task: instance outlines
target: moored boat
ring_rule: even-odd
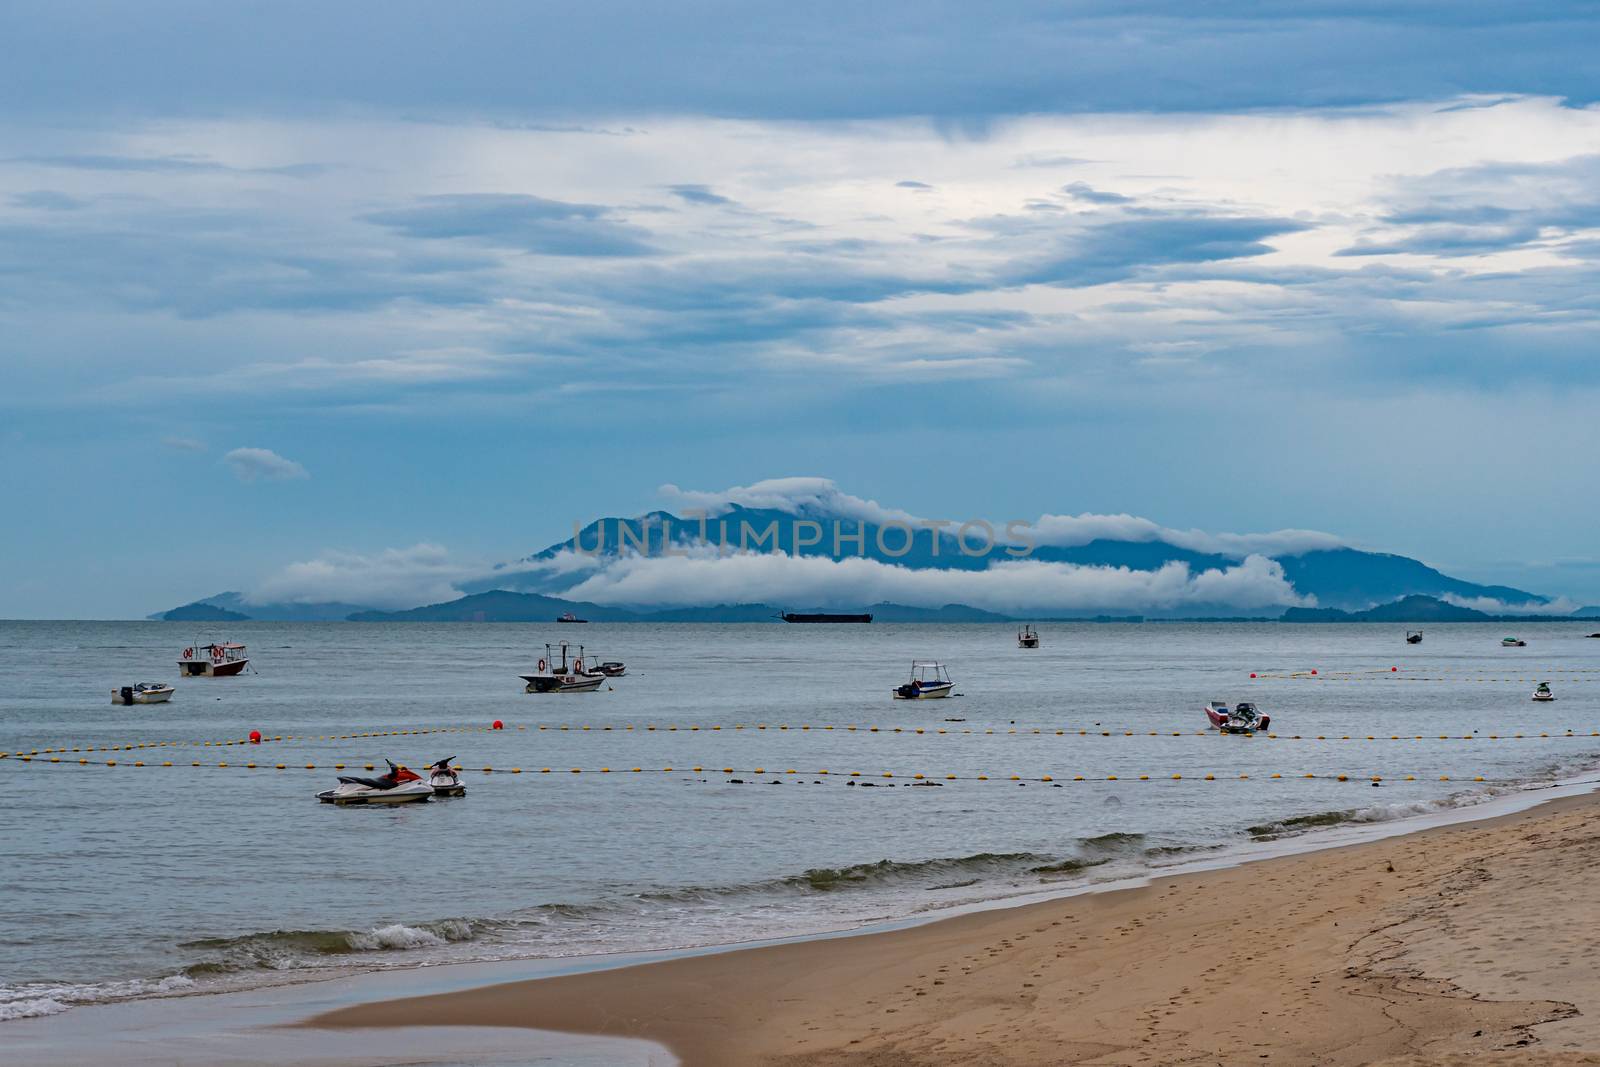
[[[908,682],[896,688],[893,692],[894,699],[928,699],[948,697],[953,689],[953,683],[944,664],[934,661],[913,661],[910,678]]]
[[[170,700],[175,691],[170,684],[154,682],[145,682],[123,687],[112,689],[112,704],[124,706],[164,703]]]
[[[1035,649],[1039,647],[1040,638],[1037,632],[1031,626],[1026,624],[1018,634],[1018,646],[1025,649]]]
[[[1406,631],[1405,638],[1406,643],[1415,645],[1421,643],[1423,639],[1423,632],[1419,630],[1417,631]]]
[[[186,677],[202,676],[207,677],[221,677],[239,675],[249,663],[245,645],[229,642],[192,646],[185,649],[178,663],[182,675]]]
[[[453,757],[447,757],[430,765],[428,783],[432,788],[436,797],[460,797],[465,795],[466,789],[456,769],[452,767],[450,761]]]
[[[1502,647],[1526,647],[1527,641],[1514,636],[1508,636],[1503,638],[1501,643]]]
[[[620,661],[606,661],[593,664],[593,669],[610,678],[621,677],[626,674],[626,668],[624,663]]]
[[[1261,714],[1253,703],[1240,702],[1231,711],[1225,701],[1211,701],[1203,707],[1209,723],[1221,732],[1246,734],[1268,729],[1271,721],[1270,716]]]
[[[807,613],[785,612],[778,617],[787,623],[799,623],[803,624],[822,623],[871,623],[874,616],[870,613],[849,614],[845,613]]]
[[[396,766],[390,759],[388,773],[374,778],[341,775],[335,788],[317,793],[316,797],[320,802],[341,805],[393,804],[428,801],[434,796],[436,789],[409,768]]]
[[[579,618],[569,611],[556,618],[556,623],[573,624],[586,624],[588,620]]]
[[[545,657],[539,660],[536,671],[518,676],[526,682],[525,691],[529,693],[576,692],[590,692],[599,688],[608,679],[606,674],[586,666],[582,646],[578,646],[576,656],[571,655],[569,643],[561,642],[557,647],[547,643]]]

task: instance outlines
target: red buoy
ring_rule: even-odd
[[[495,719],[492,724],[492,729],[497,730],[503,730],[503,723],[500,719]]]
[[[253,744],[260,744],[262,736],[258,730],[252,730],[249,735],[249,741]]]
[[[1313,676],[1316,676],[1318,673],[1316,669],[1312,669],[1309,673]]]
[[[1395,666],[1391,668],[1391,672],[1397,672],[1399,667]]]
[[[1249,678],[1255,679],[1258,675],[1255,673],[1251,673]]]

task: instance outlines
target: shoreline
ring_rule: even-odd
[[[1527,798],[1509,814],[1455,808],[1449,820],[1397,820],[1395,832],[1345,844],[1316,833],[1296,851],[1199,870],[1153,874],[1144,885],[1095,888],[898,926],[684,955],[650,962],[345,1007],[296,1024],[318,1030],[428,1025],[515,1027],[654,1042],[691,1064],[941,1063],[967,1059],[1004,1064],[1170,1062],[1195,1055],[1335,1063],[1370,1063],[1375,1056],[1439,1056],[1521,1049],[1549,1034],[1581,1052],[1600,1049],[1600,968],[1574,986],[1548,979],[1554,959],[1567,972],[1575,965],[1552,946],[1519,938],[1498,971],[1465,940],[1447,950],[1440,925],[1473,914],[1482,928],[1525,928],[1532,918],[1557,931],[1580,928],[1590,914],[1582,831],[1600,803],[1586,782],[1568,784],[1566,796]],[[1519,888],[1485,895],[1492,870]],[[1530,881],[1526,868],[1534,857],[1555,866]],[[1340,1026],[1369,1035],[1354,1043],[1335,1040]],[[1561,847],[1535,856],[1534,840],[1557,840]],[[1476,1035],[1458,1048],[1447,1047],[1458,1031]]]

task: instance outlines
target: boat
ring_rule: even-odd
[[[1261,714],[1253,703],[1243,702],[1236,705],[1231,711],[1225,701],[1210,701],[1204,708],[1208,720],[1212,726],[1225,733],[1252,733],[1258,730],[1267,730],[1270,726],[1270,716]]]
[[[1502,647],[1525,647],[1527,643],[1525,640],[1512,636],[1508,636],[1503,638],[1501,643]]]
[[[577,618],[571,611],[563,614],[556,619],[556,623],[573,624],[586,624],[589,620]]]
[[[123,686],[112,690],[112,703],[125,706],[161,703],[169,701],[175,691],[173,687],[165,683],[146,682],[128,686]]]
[[[593,665],[593,669],[610,678],[621,677],[626,674],[626,668],[624,663],[620,661],[605,661]]]
[[[1547,702],[1556,700],[1548,682],[1541,682],[1537,686],[1532,695],[1532,700],[1539,702]]]
[[[449,762],[455,757],[449,757],[436,762],[429,767],[428,785],[432,788],[435,796],[442,797],[460,797],[465,795],[466,788],[459,775]]]
[[[1423,637],[1423,631],[1406,631],[1405,638],[1406,643],[1414,645],[1422,643]]]
[[[848,614],[822,613],[803,613],[787,612],[777,616],[787,623],[871,623],[874,617],[871,613]]]
[[[1029,625],[1025,625],[1022,630],[1018,632],[1018,646],[1025,649],[1035,649],[1039,647],[1039,634]]]
[[[229,642],[194,646],[185,649],[178,663],[182,676],[226,677],[240,674],[249,663],[245,645]]]
[[[569,643],[562,642],[557,646],[546,644],[546,656],[538,661],[536,672],[520,675],[525,682],[527,693],[588,692],[598,689],[607,679],[607,675],[596,670],[586,668],[583,655],[583,646],[578,646],[576,656],[571,656]]]
[[[387,773],[376,778],[338,775],[338,786],[315,794],[319,801],[338,805],[393,804],[428,801],[435,795],[435,789],[419,775],[405,767],[398,767],[389,759]]]
[[[909,682],[896,688],[893,693],[894,699],[927,699],[948,697],[953,689],[953,683],[944,664],[933,661],[913,661]]]

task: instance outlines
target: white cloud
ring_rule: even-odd
[[[288,459],[269,449],[257,448],[237,448],[223,455],[223,461],[227,463],[240,481],[253,482],[258,480],[279,481],[310,478],[309,472],[299,463]]]
[[[688,510],[703,510],[710,518],[725,513],[735,505],[755,509],[772,509],[798,515],[815,515],[857,519],[880,524],[892,521],[914,523],[920,520],[907,512],[842,492],[831,479],[820,477],[791,477],[763,480],[748,486],[735,486],[718,492],[686,490],[670,483],[661,486],[657,492],[670,506]]]
[[[180,451],[197,453],[206,451],[206,445],[201,441],[191,438],[179,436],[167,436],[162,438],[161,442],[164,446]]]
[[[1031,526],[1036,544],[1069,547],[1085,544],[1097,539],[1140,542],[1162,542],[1190,550],[1242,559],[1252,554],[1279,556],[1349,546],[1348,541],[1336,535],[1317,531],[1290,529],[1255,534],[1211,533],[1196,529],[1182,530],[1165,527],[1147,519],[1127,514],[1105,515],[1086,513],[1077,516],[1045,514]]]
[[[1530,615],[1558,617],[1571,615],[1583,605],[1562,596],[1548,602],[1509,602],[1488,596],[1472,597],[1463,597],[1453,594],[1445,594],[1441,599],[1453,605],[1490,614],[1509,615]]]
[[[445,547],[421,542],[408,548],[387,549],[373,556],[330,550],[311,560],[292,563],[251,590],[245,598],[252,603],[290,602],[303,603],[334,601],[384,608],[405,608],[451,600],[461,597],[457,584],[484,573],[485,567],[453,560]]]
[[[1236,566],[1194,574],[1185,564],[1173,563],[1151,571],[1027,561],[997,562],[984,571],[916,570],[862,558],[833,559],[762,554],[741,554],[719,559],[713,550],[698,550],[687,557],[625,557],[566,591],[569,598],[621,605],[664,606],[726,602],[758,602],[800,606],[857,606],[883,601],[931,608],[957,602],[1004,613],[1057,612],[1105,609],[1138,613],[1157,612],[1199,605],[1224,605],[1243,611],[1271,611],[1315,602],[1294,592],[1276,561],[1252,555]]]

